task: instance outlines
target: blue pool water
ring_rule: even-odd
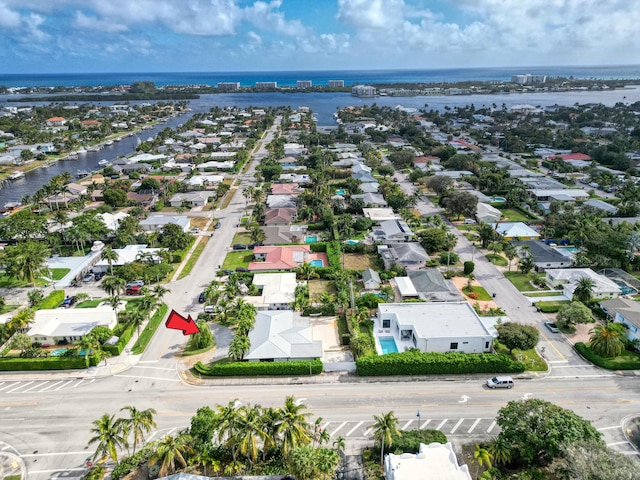
[[[336,189],[336,194],[339,195],[345,195],[346,191],[343,189],[338,189],[337,191]]]
[[[359,243],[359,241],[357,240],[348,239],[350,240],[346,240],[345,243],[351,245],[355,245]]]
[[[393,337],[379,337],[379,341],[382,351],[383,354],[393,353],[397,353],[398,351],[397,346]]]
[[[309,244],[310,243],[314,243],[318,242],[318,236],[316,235],[312,235],[314,236],[305,236],[305,243]]]
[[[489,198],[491,202],[497,202],[502,203],[506,202],[506,197],[494,196],[489,197]]]
[[[68,349],[69,348],[61,348],[59,349],[55,349],[50,352],[50,356],[58,357],[59,356],[63,356]],[[85,354],[85,350],[83,349],[79,351],[77,355],[83,355]]]
[[[311,266],[320,268],[325,266],[324,265],[323,260],[319,259],[314,259],[309,262]]]
[[[622,281],[614,279],[611,280],[619,286],[620,286],[622,295],[636,294],[637,290],[629,286],[629,285]]]

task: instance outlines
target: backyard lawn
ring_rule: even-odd
[[[67,268],[54,268],[52,269],[51,270],[51,275],[53,280],[56,281],[60,280],[71,271]]]
[[[241,251],[232,251],[227,254],[221,268],[224,270],[234,270],[239,267],[243,267],[246,268],[253,259],[253,253],[250,251],[245,250]]]
[[[308,281],[309,289],[309,296],[312,300],[316,298],[320,295],[325,292],[332,294],[336,292],[335,288],[332,281],[328,280],[316,279],[312,279]]]
[[[103,299],[98,299],[94,300],[87,300],[80,303],[75,306],[75,308],[94,308],[98,306],[101,302],[106,301]]]
[[[466,286],[462,288],[462,292],[469,297],[469,294],[474,293],[478,296],[474,300],[489,301],[493,299],[484,288],[480,286],[472,286],[470,287]]]
[[[243,244],[247,245],[252,243],[251,237],[249,233],[243,232],[241,233],[237,233],[235,234],[233,239],[232,244]]]
[[[501,256],[502,255],[490,253],[485,255],[488,260],[495,265],[504,267],[508,266],[508,260]]]
[[[521,350],[515,349],[510,353],[508,348],[496,341],[494,342],[494,346],[496,353],[500,353],[511,356],[514,360],[522,362],[524,364],[527,371],[547,371],[547,364],[538,354],[535,349],[527,350]]]
[[[364,254],[350,253],[345,253],[344,256],[344,268],[350,270],[356,270],[361,271],[367,269],[371,267],[371,261],[368,255]]]
[[[516,222],[526,222],[530,220],[526,215],[517,210],[507,208],[503,209],[500,209],[502,213],[502,217],[501,221]]]
[[[538,275],[533,273],[525,274],[518,272],[513,271],[511,272],[504,272],[504,276],[520,291],[528,291],[543,290],[530,283],[536,278],[542,278],[544,275]]]

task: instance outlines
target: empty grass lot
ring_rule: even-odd
[[[253,252],[245,250],[239,251],[232,251],[228,253],[223,263],[222,268],[224,270],[234,270],[239,267],[243,267],[246,268],[253,259]]]
[[[350,253],[344,254],[344,268],[350,270],[357,270],[361,271],[367,269],[371,267],[371,261],[368,255],[364,254]]]
[[[511,272],[504,272],[504,276],[520,291],[533,291],[538,290],[542,291],[543,289],[536,287],[530,281],[538,277],[543,277],[543,275],[539,275],[531,273],[525,274],[518,272],[513,271]]]
[[[506,209],[500,209],[502,213],[502,217],[501,221],[516,222],[526,222],[532,220],[525,215],[517,210],[505,208]]]

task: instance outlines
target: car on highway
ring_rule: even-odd
[[[545,326],[550,332],[555,333],[559,333],[560,331],[558,327],[555,323],[551,322],[545,322],[544,324]]]

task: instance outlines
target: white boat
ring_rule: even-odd
[[[113,140],[116,142],[120,142],[122,139],[122,137],[118,137]]]
[[[105,146],[109,146],[113,145],[114,141],[113,143],[113,140],[108,140],[105,142],[104,143]]]
[[[16,180],[24,177],[25,176],[24,172],[20,171],[16,171],[8,176],[8,179],[11,180]]]
[[[96,152],[100,150],[100,147],[98,146],[91,146],[86,148],[87,152]]]
[[[98,162],[98,165],[102,166],[106,166],[109,165],[109,161],[105,159],[103,159]]]
[[[82,155],[87,153],[87,150],[83,148],[85,147],[80,147],[77,151],[77,153],[78,155]]]

